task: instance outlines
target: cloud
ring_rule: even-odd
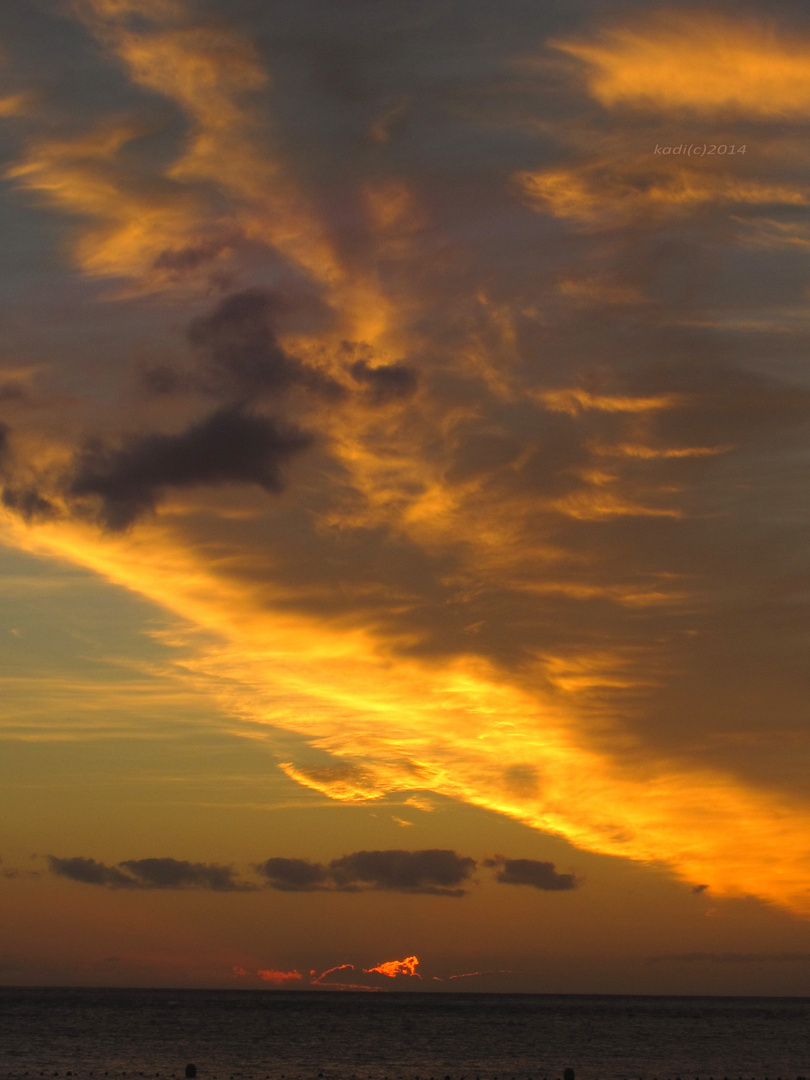
[[[406,958],[400,961],[396,960],[381,963],[375,967],[364,969],[366,974],[378,973],[390,978],[394,978],[401,975],[422,978],[416,970],[419,963],[418,959],[415,955]]]
[[[86,884],[99,885],[115,889],[196,889],[220,892],[239,892],[252,891],[256,886],[238,879],[231,867],[215,864],[196,863],[170,858],[151,858],[124,861],[111,868],[91,858],[77,857],[64,859],[48,855],[48,861],[51,872],[58,876]]]
[[[283,985],[289,982],[301,981],[302,975],[296,970],[285,972],[270,969],[260,970],[255,973],[263,982],[269,982],[275,985]]]
[[[298,858],[289,858],[275,857],[257,865],[256,870],[265,877],[272,888],[280,891],[295,892],[305,892],[326,889],[328,878],[327,871],[321,864]]]
[[[529,205],[558,218],[571,220],[586,228],[617,228],[644,221],[650,226],[662,220],[690,216],[710,203],[737,214],[758,207],[785,209],[807,207],[810,203],[810,189],[805,184],[768,181],[729,175],[668,158],[665,167],[658,164],[658,158],[648,153],[632,160],[601,159],[571,168],[531,171],[517,173],[514,178]],[[626,289],[612,296],[604,287],[593,300],[628,302]],[[636,293],[630,299],[643,302],[643,295]],[[573,289],[574,293],[582,297],[583,289]],[[566,291],[573,291],[569,282]]]
[[[486,867],[499,868],[495,878],[499,883],[513,885],[527,885],[545,891],[567,891],[578,887],[579,881],[573,873],[558,874],[553,863],[527,859],[507,859],[497,855],[496,858],[483,862]]]
[[[385,793],[385,788],[380,786],[375,771],[357,764],[345,763],[316,767],[307,767],[295,766],[291,763],[283,762],[278,766],[287,775],[298,782],[326,794],[331,798],[341,801],[352,802],[360,802],[381,798]]]
[[[339,889],[343,890],[361,887],[375,890],[461,897],[466,891],[459,887],[465,882],[475,867],[474,859],[457,855],[454,851],[435,849],[411,852],[402,850],[372,851],[361,851],[333,860],[329,865],[330,874]]]
[[[74,497],[98,496],[101,504],[100,519],[111,530],[125,530],[141,515],[155,508],[167,489],[234,483],[251,483],[275,494],[283,488],[279,469],[284,462],[310,445],[311,437],[291,427],[282,428],[274,419],[225,406],[178,434],[156,434],[130,437],[119,449],[111,449],[99,443],[91,443],[78,456],[68,492]]]
[[[374,404],[381,405],[411,396],[416,390],[418,381],[416,372],[411,368],[402,364],[381,365],[373,367],[363,360],[358,360],[349,368],[355,380],[365,385]]]
[[[58,512],[53,503],[33,488],[8,486],[3,488],[0,501],[4,507],[17,513],[24,521],[42,520],[57,516]]]
[[[81,857],[75,857],[63,859],[55,856],[48,856],[49,868],[53,874],[86,884],[107,886],[115,889],[119,888],[134,889],[141,887],[137,880],[114,867],[109,867],[91,858]]]
[[[282,891],[391,891],[404,893],[459,897],[465,895],[464,884],[475,867],[475,859],[459,855],[451,850],[424,850],[420,851],[387,850],[355,852],[333,860],[326,866],[303,859],[289,858],[271,858],[255,867],[268,881],[272,888]]]
[[[252,884],[238,880],[233,869],[227,866],[216,864],[195,863],[171,858],[147,858],[122,862],[118,865],[133,875],[143,888],[167,889],[196,888],[220,892],[239,892],[250,891],[256,887]]]
[[[807,913],[809,805],[801,767],[807,685],[803,664],[806,422],[807,238],[798,222],[808,203],[804,36],[683,15],[653,19],[632,4],[608,27],[601,5],[587,31],[568,30],[540,73],[509,67],[517,50],[548,35],[539,4],[483,40],[480,23],[452,27],[458,56],[486,57],[485,65],[379,64],[378,24],[339,14],[329,26],[357,43],[363,95],[318,97],[309,78],[294,79],[278,35],[257,31],[256,42],[200,16],[199,5],[94,0],[81,8],[103,51],[98,70],[119,63],[126,117],[100,97],[94,115],[34,128],[15,165],[16,184],[64,213],[77,214],[75,259],[84,273],[116,282],[106,305],[80,305],[46,358],[59,393],[14,440],[42,473],[73,459],[74,511],[97,499],[106,533],[77,513],[44,519],[24,493],[58,501],[52,488],[15,475],[0,521],[7,542],[85,566],[206,633],[185,636],[181,675],[252,733],[281,728],[332,756],[330,766],[286,768],[289,776],[331,797],[355,802],[418,791],[466,801],[599,852],[656,864],[718,896],[753,894]],[[233,431],[248,417],[262,425],[260,453],[179,467],[191,434],[207,428],[192,394],[131,400],[132,352],[220,408]],[[279,505],[256,486],[281,473],[276,424],[242,403],[255,397],[267,409],[283,396],[285,414],[320,434],[305,479]],[[752,143],[747,155],[663,163],[652,150],[664,134],[681,143],[687,116],[707,141]],[[195,366],[175,368],[178,339],[210,288],[234,292],[196,324]],[[50,287],[24,313],[26,352],[46,353]],[[195,514],[147,515],[164,497],[191,484],[222,484],[195,497]],[[292,329],[279,304],[295,282],[324,307]],[[77,457],[70,446],[104,402],[104,440]],[[340,382],[348,389],[339,409],[308,389],[308,370]],[[408,117],[370,146],[369,126],[402,100]],[[778,222],[781,248],[761,249],[749,240],[762,221]],[[423,31],[397,36],[397,57],[425,56]],[[145,101],[172,118],[157,130],[139,117]],[[301,33],[302,72],[318,58]],[[283,17],[295,29],[308,17],[291,4]],[[407,390],[401,367],[418,374],[418,394]],[[368,408],[377,393],[398,407]]]
[[[300,385],[335,399],[344,395],[345,391],[341,385],[286,352],[279,342],[276,325],[279,314],[289,306],[289,301],[279,293],[258,289],[251,289],[224,298],[213,313],[193,320],[188,331],[188,340],[199,355],[203,385],[219,396],[234,396],[239,400],[255,400],[265,396],[276,397],[295,385]]]
[[[745,16],[733,18],[705,11],[661,12],[632,25],[603,30],[590,40],[552,42],[552,46],[582,61],[588,68],[587,80],[590,93],[608,109],[622,105],[645,110],[678,110],[700,114],[724,112],[749,117],[805,119],[810,105],[810,64],[807,57],[807,42],[799,35],[779,34],[771,23]]]

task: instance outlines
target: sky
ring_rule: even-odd
[[[810,14],[802,3],[563,0],[5,0],[0,9],[0,745],[0,982],[7,985],[194,986],[311,990],[800,995],[810,992],[810,907],[808,466],[810,458]]]

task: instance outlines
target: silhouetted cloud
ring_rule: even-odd
[[[486,860],[484,865],[493,868],[500,867],[495,878],[500,883],[514,885],[527,885],[544,891],[565,891],[575,889],[580,884],[574,874],[557,874],[554,863],[527,859],[508,859],[497,855],[495,859]]]
[[[276,857],[269,859],[257,866],[256,870],[266,878],[271,887],[280,891],[298,892],[313,891],[325,888],[327,883],[327,871],[322,865],[305,859]]]
[[[106,886],[112,888],[122,888],[131,889],[143,887],[133,878],[114,867],[109,867],[91,858],[81,857],[75,857],[63,859],[55,856],[48,856],[48,861],[51,872],[58,876],[86,884]]]
[[[365,360],[358,360],[349,368],[355,380],[366,385],[372,403],[380,405],[410,396],[416,390],[418,383],[416,372],[411,368],[402,364],[383,365],[372,368]]]
[[[29,487],[5,487],[0,498],[2,505],[20,515],[27,522],[50,518],[56,516],[56,509],[52,503],[33,488]]]
[[[115,889],[198,889],[219,892],[242,892],[255,890],[256,886],[251,883],[239,880],[231,867],[216,864],[196,863],[170,858],[151,858],[124,861],[112,867],[106,865],[91,858],[77,857],[63,859],[48,855],[49,866],[52,873],[81,883],[104,886]]]
[[[475,860],[452,851],[435,849],[418,851],[392,850],[355,852],[333,860],[328,865],[295,858],[271,858],[255,867],[267,880],[271,887],[280,891],[388,891],[460,897],[466,893],[462,886],[476,866]]]
[[[277,337],[276,319],[289,303],[281,294],[266,290],[252,289],[227,296],[211,314],[194,319],[188,330],[188,339],[198,357],[203,387],[221,395],[233,395],[242,400],[252,400],[267,395],[278,395],[297,383],[335,398],[344,395],[346,390],[333,380],[309,367],[283,349]]]
[[[413,852],[401,850],[361,851],[330,861],[329,872],[339,890],[362,888],[374,890],[453,896],[464,896],[465,890],[459,887],[466,881],[477,864],[472,858],[461,856],[452,850],[433,849]]]
[[[218,864],[195,863],[171,858],[146,858],[138,860],[127,860],[118,865],[131,873],[146,888],[170,889],[185,888],[198,888],[221,892],[250,891],[256,887],[252,884],[238,880],[232,868]]]
[[[178,434],[155,434],[131,437],[118,449],[111,449],[100,443],[89,444],[79,456],[69,491],[72,496],[98,496],[101,501],[100,519],[111,530],[125,529],[144,513],[155,508],[165,489],[231,483],[252,483],[269,492],[279,492],[283,487],[279,472],[282,463],[311,444],[311,437],[293,427],[281,428],[275,420],[234,407],[220,409]]]

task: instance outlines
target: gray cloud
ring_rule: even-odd
[[[139,887],[138,882],[133,878],[114,867],[109,867],[91,858],[83,857],[61,858],[53,856],[48,856],[49,868],[53,874],[86,884],[106,886],[112,888],[134,889]]]
[[[171,858],[149,858],[137,860],[128,860],[111,867],[91,858],[77,857],[64,859],[48,855],[48,861],[51,872],[58,876],[86,884],[105,886],[114,889],[196,889],[220,892],[242,892],[255,890],[256,886],[251,883],[239,880],[232,868],[218,864],[195,863]]]
[[[16,512],[26,521],[40,520],[56,516],[56,510],[53,504],[32,487],[5,487],[0,498],[3,506]]]
[[[528,859],[508,859],[497,855],[494,859],[486,860],[484,865],[493,868],[499,868],[496,874],[496,879],[499,883],[513,885],[527,885],[545,891],[567,891],[578,887],[579,881],[574,874],[558,874],[553,863]]]
[[[276,857],[271,858],[256,866],[256,870],[266,878],[271,887],[279,891],[302,892],[320,890],[326,887],[328,879],[327,871],[322,865],[305,859]]]
[[[256,867],[273,888],[282,891],[388,891],[417,894],[460,897],[465,895],[464,885],[476,866],[475,860],[462,856],[451,850],[432,849],[417,851],[393,850],[355,852],[333,860],[327,866],[301,859],[272,858]]]
[[[382,365],[372,368],[365,360],[358,360],[350,368],[353,378],[366,386],[370,400],[374,405],[381,405],[410,396],[417,390],[418,380],[415,370],[403,364]]]
[[[252,483],[269,492],[278,492],[283,488],[279,469],[284,462],[310,445],[312,437],[293,427],[282,428],[275,420],[233,406],[218,410],[178,434],[155,434],[131,437],[118,449],[111,449],[98,442],[88,445],[78,456],[69,492],[73,497],[98,496],[101,504],[100,519],[111,530],[125,529],[144,513],[154,509],[166,489],[230,483]]]
[[[412,852],[401,850],[361,851],[333,860],[329,865],[330,874],[339,889],[368,888],[378,890],[460,897],[466,891],[462,887],[477,864],[472,858],[460,856],[451,850],[432,849]]]
[[[311,368],[282,348],[277,337],[277,323],[279,315],[291,306],[291,301],[280,293],[259,289],[250,289],[225,297],[210,315],[199,317],[191,322],[187,335],[198,361],[197,384],[219,396],[232,396],[240,400],[255,400],[267,396],[276,397],[294,386],[299,385],[334,399],[345,395],[345,389],[333,380]]]

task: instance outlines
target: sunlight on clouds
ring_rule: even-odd
[[[654,397],[636,397],[595,394],[580,388],[560,388],[539,391],[534,394],[547,409],[575,416],[582,411],[589,410],[622,413],[644,413],[669,409],[684,403],[683,395],[670,394]]]
[[[175,161],[134,178],[118,159],[144,131],[128,121],[108,121],[90,135],[32,143],[27,157],[7,173],[22,187],[41,194],[50,202],[91,221],[76,245],[76,260],[87,274],[133,279],[129,292],[207,287],[211,270],[231,269],[233,251],[246,242],[260,243],[275,251],[327,289],[343,319],[342,334],[372,343],[386,334],[394,311],[371,277],[347,273],[338,259],[326,232],[272,148],[272,126],[254,98],[270,81],[251,44],[231,31],[201,24],[187,4],[122,0],[84,0],[77,9],[99,40],[120,60],[135,84],[176,104],[191,123],[188,134]],[[376,196],[382,236],[402,221],[405,209],[390,192]],[[154,21],[149,30],[129,28],[132,14]]]
[[[690,167],[680,164],[681,159],[668,158],[666,168],[659,167],[648,155],[630,163],[607,159],[572,168],[518,173],[515,179],[528,202],[537,210],[550,212],[556,217],[575,220],[587,225],[614,227],[651,214],[691,213],[702,204],[778,205],[804,207],[810,204],[810,192],[806,186],[743,179],[713,173],[698,166]]]
[[[213,566],[200,566],[159,527],[144,528],[128,536],[102,539],[89,528],[61,523],[24,528],[10,520],[6,525],[16,543],[91,566],[108,579],[154,599],[192,623],[218,635],[222,645],[201,646],[189,638],[178,666],[198,692],[208,692],[226,712],[241,718],[254,731],[266,723],[296,732],[338,760],[334,770],[284,767],[297,780],[342,799],[375,798],[392,790],[431,791],[505,814],[591,850],[664,865],[689,882],[707,882],[719,896],[755,895],[810,915],[806,884],[810,870],[804,838],[810,826],[810,807],[742,786],[722,772],[692,768],[630,752],[626,765],[619,754],[589,748],[582,713],[588,695],[600,687],[644,685],[610,655],[539,658],[538,680],[516,680],[481,657],[461,656],[451,660],[392,659],[368,634],[345,635],[320,621],[257,608],[255,594],[227,583]],[[536,784],[513,784],[515,766],[536,776]],[[558,688],[554,699],[543,691],[541,674]]]
[[[729,111],[749,116],[805,118],[810,108],[810,62],[807,42],[778,35],[767,23],[756,23],[744,17],[733,19],[705,12],[664,12],[643,25],[605,30],[593,41],[555,41],[552,46],[582,61],[589,67],[588,84],[591,94],[605,106],[630,105],[638,108],[661,110],[687,110],[703,113]]]
[[[325,297],[338,325],[322,333],[282,339],[312,371],[329,371],[346,398],[310,401],[304,421],[319,437],[303,476],[301,501],[285,503],[278,516],[209,500],[203,479],[157,484],[156,512],[125,532],[101,533],[64,494],[72,451],[44,435],[14,433],[14,444],[62,516],[27,523],[5,512],[1,524],[10,545],[77,563],[169,610],[186,624],[160,638],[173,652],[177,702],[206,694],[245,737],[273,739],[273,727],[293,731],[332,763],[282,762],[281,769],[296,781],[345,804],[376,800],[391,792],[432,792],[501,813],[594,851],[666,866],[686,881],[709,883],[717,896],[755,895],[810,916],[809,807],[746,784],[723,771],[669,758],[632,735],[623,706],[673,674],[646,645],[634,654],[611,642],[645,610],[686,609],[699,601],[680,576],[624,564],[609,546],[651,544],[652,526],[688,520],[684,472],[733,450],[735,434],[706,433],[692,416],[678,432],[654,425],[696,407],[696,395],[662,389],[637,392],[621,372],[611,393],[558,384],[545,356],[569,348],[565,333],[538,341],[522,316],[547,300],[541,289],[508,300],[475,280],[456,320],[441,321],[459,297],[423,277],[418,238],[428,219],[415,182],[397,177],[358,182],[358,206],[368,228],[366,259],[341,257],[325,214],[318,214],[276,149],[263,95],[271,94],[271,75],[251,44],[234,32],[193,19],[193,7],[171,0],[83,0],[83,20],[138,87],[178,107],[188,129],[170,162],[132,164],[146,126],[113,117],[86,134],[34,139],[8,175],[22,188],[81,218],[75,259],[86,274],[129,280],[131,293],[205,290],[211,270],[231,266],[245,241],[279,253]],[[591,91],[604,105],[651,104],[657,108],[749,108],[765,116],[787,115],[810,95],[800,51],[738,25],[723,37],[687,17],[606,33],[596,42],[555,46],[591,66]],[[516,190],[533,208],[563,218],[595,229],[701,212],[722,204],[808,206],[808,187],[641,160],[637,149],[622,158],[518,173]],[[587,257],[585,274],[569,266],[557,289],[577,318],[588,304],[621,307],[644,301],[640,288],[603,279]],[[447,608],[474,642],[482,611],[467,600],[493,596],[491,622],[514,650],[501,662],[458,643],[436,645]],[[400,361],[412,378],[409,395],[370,403],[369,372]],[[374,563],[376,543],[413,558],[417,585]],[[413,291],[382,286],[384,261],[413,261]],[[531,635],[543,621],[581,644],[535,647]],[[583,629],[582,611],[590,600],[619,612],[615,620]],[[98,708],[120,707],[131,688],[126,682],[98,688]],[[321,575],[323,553],[334,539],[334,584]],[[542,599],[578,609],[570,624]],[[425,623],[439,618],[430,654]],[[432,808],[415,794],[404,801],[418,810]],[[333,587],[341,603],[315,602]],[[51,712],[61,704],[41,682]],[[143,425],[160,422],[144,405]],[[299,543],[316,554],[287,553]],[[629,533],[635,517],[648,532]]]
[[[28,95],[22,93],[18,94],[10,95],[0,97],[0,118],[9,118],[23,114],[26,110],[29,104],[29,100]]]

